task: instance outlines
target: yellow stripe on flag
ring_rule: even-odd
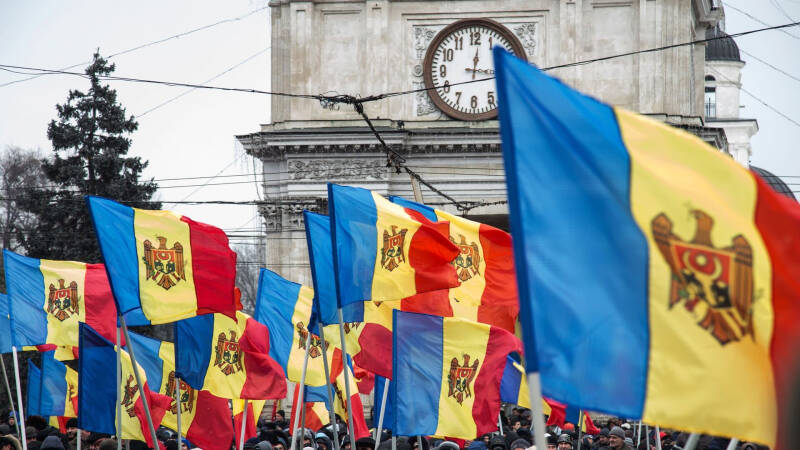
[[[173,399],[171,406],[166,412],[162,420],[162,425],[173,430],[177,430],[177,415],[174,408],[175,388],[176,378],[175,380],[174,348],[174,344],[169,342],[162,342],[159,349],[159,356],[162,361],[162,373],[161,386],[158,387],[158,393],[166,395]],[[183,381],[180,393],[182,398],[181,421],[181,432],[184,438],[197,412],[197,399],[198,391],[191,388]],[[155,385],[150,388],[155,389]]]
[[[442,384],[439,402],[439,421],[435,436],[457,436],[478,435],[472,411],[476,393],[460,393],[448,381],[451,375],[451,370],[469,370],[467,386],[475,386],[474,381],[483,365],[490,333],[490,326],[473,327],[474,332],[464,336],[463,327],[458,326],[461,320],[452,319],[443,321],[443,351]]]
[[[47,344],[78,346],[79,322],[85,322],[85,286],[86,266],[82,263],[66,261],[40,260],[40,270],[43,275],[45,298],[44,310],[47,318]],[[58,295],[59,291],[64,292],[63,290],[71,291],[73,287],[77,293],[77,298],[68,300],[71,304],[67,307],[64,303],[65,298]]]
[[[133,410],[135,404],[140,398],[140,394],[133,371],[133,366],[129,355],[126,351],[120,352],[122,383],[122,406],[121,411],[122,435],[122,439],[126,439],[145,440],[142,430],[142,425]],[[144,385],[147,380],[145,372],[139,365],[138,372],[142,384]]]
[[[773,376],[769,355],[773,320],[770,259],[753,219],[756,202],[756,186],[752,176],[732,159],[690,135],[676,132],[670,126],[621,110],[616,110],[622,136],[631,157],[631,206],[635,220],[644,233],[649,246],[649,313],[650,347],[647,389],[643,421],[688,431],[741,437],[761,442],[774,442],[777,416]],[[698,281],[687,289],[678,289],[675,281],[687,263]],[[695,391],[699,379],[713,381],[715,389],[688,397],[674,394]],[[698,300],[701,292],[713,293],[726,288],[735,307],[726,307],[718,293]],[[724,415],[706,416],[702,426],[694,427],[696,414],[702,410],[725,411]],[[722,417],[751,417],[748,421],[727,421]],[[654,228],[660,229],[657,241]]]
[[[408,297],[416,294],[415,271],[409,261],[409,254],[410,244],[414,235],[420,227],[420,223],[409,216],[403,207],[390,202],[378,194],[372,192],[377,214],[376,228],[377,232],[377,248],[372,287],[371,300],[376,301],[396,300]],[[402,252],[397,254],[400,247]]]
[[[302,374],[302,369],[305,357],[305,340],[298,331],[298,326],[302,326],[304,330],[308,333],[308,324],[311,314],[313,298],[313,290],[305,286],[301,286],[292,319],[292,344],[287,366],[287,378],[292,381],[300,382]],[[315,346],[312,338],[312,346],[309,350],[308,366],[305,380],[305,384],[309,386],[322,386],[326,384],[321,349],[321,345]],[[330,342],[329,337],[326,333],[326,338]],[[339,336],[337,329],[335,336]]]
[[[71,399],[78,397],[78,372],[66,365],[66,369],[65,380],[67,384],[67,389],[65,401],[64,417],[78,417]]]
[[[140,298],[143,311],[146,317],[164,317],[163,323],[189,317],[184,312],[196,309],[197,303],[192,266],[192,254],[189,225],[180,220],[181,216],[169,211],[154,211],[135,209],[134,221],[136,246],[139,268],[139,278]],[[154,277],[149,277],[145,260],[145,243],[152,249],[151,254],[161,251],[162,258],[156,258],[155,264],[161,264],[169,274],[156,270]],[[171,270],[167,269],[164,261],[175,261],[175,267]]]
[[[216,364],[217,354],[222,354],[223,349],[215,348],[220,345],[220,340],[234,340],[238,343],[243,334],[247,318],[242,312],[237,312],[237,321],[222,314],[214,314],[214,329],[212,335],[213,340],[210,344],[212,348],[211,356],[204,381],[203,390],[206,390],[219,397],[226,398],[239,398],[247,376],[246,368],[242,357],[232,364],[224,363]]]

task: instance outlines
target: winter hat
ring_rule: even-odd
[[[35,436],[37,432],[36,428],[32,426],[26,426],[25,430],[27,439],[35,439]]]
[[[510,450],[521,449],[527,449],[530,445],[526,440],[522,439],[518,439],[511,443],[511,445]]]
[[[115,450],[117,446],[115,439],[106,438],[101,441],[99,446],[99,450]]]
[[[625,433],[621,427],[615,426],[610,430],[609,435],[611,435],[616,436],[622,439],[626,438]]]
[[[48,436],[42,443],[40,450],[46,450],[50,449],[55,450],[65,450],[64,446],[60,439],[56,436]]]
[[[625,444],[631,446],[631,447],[633,446],[633,442],[632,438],[625,437],[624,440]]]
[[[508,448],[505,439],[502,435],[496,435],[490,438],[489,449],[492,450],[499,448],[503,450],[508,450]]]
[[[602,436],[606,436],[606,438],[609,434],[609,429],[607,428],[602,428],[599,435]]]
[[[245,441],[243,448],[246,449],[251,450],[255,449],[256,445],[261,441],[256,436]]]
[[[0,424],[0,435],[6,435],[10,434],[11,430],[11,427],[8,425],[4,423],[2,424]]]
[[[272,445],[267,441],[260,441],[256,446],[256,450],[272,450]]]
[[[437,448],[440,450],[460,450],[460,447],[456,443],[449,441],[443,441]]]

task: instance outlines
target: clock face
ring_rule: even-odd
[[[494,118],[497,114],[497,96],[495,90],[492,48],[498,45],[526,60],[524,50],[518,39],[507,29],[497,22],[487,19],[466,19],[454,23],[443,29],[431,42],[424,60],[424,79],[428,94],[438,108],[451,117],[462,120],[482,120]]]

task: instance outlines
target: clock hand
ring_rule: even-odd
[[[474,58],[473,59],[474,66],[473,67],[472,78],[474,81],[475,77],[475,70],[479,61],[479,57],[478,55],[480,47],[478,46],[476,49],[476,53]]]
[[[496,72],[492,69],[479,69],[465,68],[466,71],[476,73],[480,73],[493,74]]]

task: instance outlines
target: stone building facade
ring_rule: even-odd
[[[719,0],[455,0],[443,1],[373,0],[272,0],[271,5],[271,91],[292,93],[369,95],[423,88],[423,58],[433,38],[447,25],[465,18],[488,18],[500,23],[520,41],[529,62],[545,68],[702,39],[723,18]],[[249,154],[263,162],[264,203],[260,210],[266,225],[266,266],[291,280],[311,285],[301,210],[326,211],[326,182],[358,185],[385,194],[413,198],[409,175],[391,170],[377,139],[350,105],[330,105],[303,98],[272,97],[270,122],[251,134],[236,136]],[[507,229],[506,192],[497,120],[459,121],[441,112],[425,92],[415,92],[365,104],[365,111],[387,144],[407,159],[406,164],[434,186],[462,202],[492,203],[462,212],[472,218]],[[697,44],[562,68],[549,71],[569,84],[606,102],[651,116],[694,133],[726,153],[729,149],[724,129],[707,126],[704,116],[705,44]],[[422,185],[422,200],[455,213],[460,213],[443,198]]]

